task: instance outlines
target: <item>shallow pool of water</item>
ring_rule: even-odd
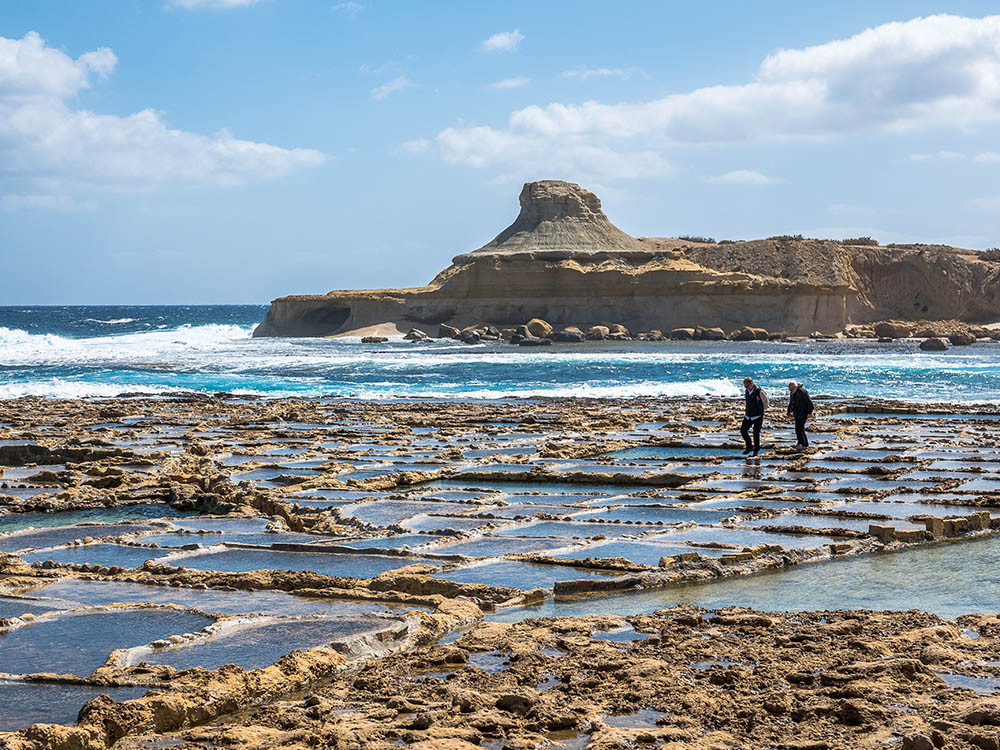
[[[1000,538],[991,538],[915,548],[899,552],[861,556],[809,564],[743,578],[722,579],[711,583],[616,594],[613,598],[593,597],[585,599],[549,601],[537,607],[498,612],[487,616],[490,620],[516,621],[528,617],[551,616],[577,616],[614,612],[620,615],[645,613],[680,604],[689,604],[714,609],[730,606],[743,606],[769,611],[816,611],[846,609],[897,610],[922,609],[949,619],[974,612],[1000,613],[1000,576],[996,576],[996,561],[1000,551]]]
[[[0,731],[18,731],[36,723],[74,724],[83,704],[104,693],[117,701],[125,701],[143,696],[149,689],[144,687],[112,687],[51,683],[37,683],[14,680],[0,679],[0,703],[4,708],[0,713]]]
[[[71,565],[80,564],[93,564],[107,567],[118,566],[129,568],[141,567],[146,560],[162,556],[165,552],[150,548],[113,544],[89,544],[83,546],[60,548],[31,553],[21,554],[22,559],[29,563],[41,562],[51,560],[58,563]]]
[[[212,619],[195,613],[162,608],[74,614],[68,613],[8,632],[0,637],[0,670],[13,674],[39,673],[43,672],[87,676],[104,663],[112,650],[141,645],[175,634],[198,631],[211,623]]]
[[[174,509],[166,503],[160,504],[146,504],[109,508],[96,508],[50,513],[22,513],[0,516],[0,533],[30,528],[39,529],[72,525],[86,522],[95,523],[117,523],[122,521],[143,520],[158,518],[175,518],[186,514]]]
[[[26,549],[37,549],[56,546],[90,537],[96,538],[122,535],[154,530],[159,527],[143,524],[126,525],[122,524],[106,524],[106,525],[58,527],[36,531],[23,531],[0,537],[0,552],[15,552]]]
[[[467,583],[477,583],[502,587],[513,587],[525,590],[536,588],[551,588],[555,582],[591,578],[607,577],[621,574],[605,571],[598,571],[558,565],[548,565],[514,561],[496,561],[438,573],[434,577],[453,581]]]
[[[327,645],[334,641],[386,628],[385,620],[370,618],[317,618],[278,622],[243,628],[166,650],[142,654],[131,660],[135,663],[163,664],[179,669],[198,667],[216,669],[226,664],[234,664],[245,669],[255,669],[268,666],[292,651]]]
[[[566,539],[587,538],[600,535],[608,537],[618,537],[626,535],[638,535],[649,531],[647,527],[621,524],[554,521],[532,521],[509,528],[501,529],[493,533],[500,536],[517,536],[552,537]]]
[[[299,615],[315,614],[340,615],[388,611],[383,605],[359,601],[327,599],[312,599],[281,592],[261,591],[229,591],[214,589],[196,589],[112,581],[96,581],[72,578],[67,578],[23,591],[33,596],[53,598],[62,601],[74,602],[83,606],[101,606],[117,603],[173,604],[210,613],[227,614]]]
[[[433,553],[444,554],[459,554],[474,557],[485,557],[506,554],[537,552],[561,548],[570,542],[559,539],[484,536],[480,538],[434,549]]]
[[[377,555],[371,554],[284,552],[264,550],[234,548],[212,553],[196,553],[171,560],[171,564],[198,570],[210,570],[224,572],[240,572],[265,569],[304,571],[312,571],[323,575],[349,577],[368,578],[384,572],[419,562],[434,562],[424,558]]]

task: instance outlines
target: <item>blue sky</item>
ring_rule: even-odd
[[[0,251],[3,304],[264,302],[284,294],[425,284],[456,255],[486,243],[515,217],[521,182],[552,177],[578,182],[600,195],[611,221],[634,235],[698,234],[735,240],[789,232],[836,238],[863,234],[890,241],[943,242],[976,248],[1000,246],[1000,20],[986,2],[528,3],[253,0],[37,0],[0,5]]]

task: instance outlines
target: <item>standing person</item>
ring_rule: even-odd
[[[760,435],[766,404],[765,397],[762,390],[755,384],[751,378],[746,377],[743,382],[745,390],[745,413],[740,430],[746,446],[743,453],[757,456],[760,448]],[[750,435],[751,429],[753,433],[753,442],[751,442]]]
[[[794,381],[788,383],[790,395],[787,413],[794,418],[797,446],[800,451],[808,447],[809,443],[805,428],[806,421],[814,411],[813,403],[807,391],[798,383]]]

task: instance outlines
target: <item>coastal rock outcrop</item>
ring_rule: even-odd
[[[848,325],[892,321],[891,338],[901,337],[909,321],[926,320],[990,321],[1000,318],[1000,265],[972,251],[942,246],[852,244],[787,236],[741,242],[723,242],[630,236],[610,223],[596,195],[573,183],[549,180],[526,183],[520,194],[520,213],[511,225],[480,249],[459,256],[427,285],[419,288],[331,292],[325,295],[284,297],[274,300],[254,336],[400,335],[415,329],[427,334],[457,338],[454,333],[487,320],[500,329],[538,322],[531,335],[539,339],[569,325],[578,326],[589,340],[629,338],[629,332],[694,328],[729,331],[745,328],[799,335],[841,333]]]

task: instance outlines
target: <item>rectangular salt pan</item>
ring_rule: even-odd
[[[556,582],[589,578],[598,578],[619,575],[615,572],[601,571],[565,566],[536,564],[517,561],[498,561],[437,573],[434,577],[464,583],[477,583],[494,586],[518,588],[524,590],[542,587],[549,588]]]
[[[254,570],[279,570],[310,571],[323,575],[338,577],[370,578],[384,572],[416,563],[435,562],[426,558],[342,553],[315,553],[244,549],[230,549],[215,553],[199,553],[178,557],[167,562],[172,565],[188,567],[192,569],[225,572],[242,572]]]

